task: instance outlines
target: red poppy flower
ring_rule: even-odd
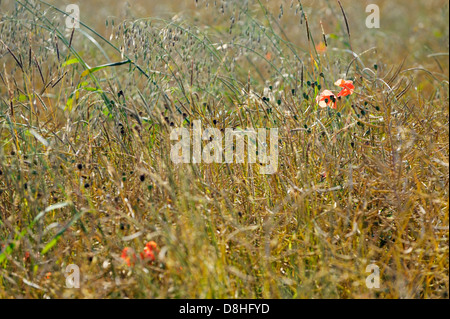
[[[125,247],[122,252],[121,258],[125,261],[128,266],[134,265],[136,260],[136,256],[134,251],[133,249],[129,247]]]
[[[332,92],[328,90],[324,90],[321,94],[317,96],[316,101],[320,107],[325,108],[328,106],[335,109],[336,107],[336,102],[335,104],[336,97],[333,92]]]
[[[153,241],[149,241],[144,248],[144,252],[140,254],[142,260],[146,260],[151,262],[155,260],[156,259],[155,255],[158,251],[158,247],[156,243]]]
[[[353,81],[340,79],[334,83],[336,85],[342,88],[341,92],[339,92],[337,96],[340,97],[344,97],[353,94],[355,88],[353,84]]]

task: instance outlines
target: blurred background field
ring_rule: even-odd
[[[349,1],[265,1],[200,0],[178,1],[79,1],[81,29],[66,29],[64,10],[70,1],[2,1],[0,9],[0,298],[448,298],[449,82],[449,5],[447,1]],[[170,160],[170,131],[175,127],[186,127],[199,118],[205,127],[230,128],[279,128],[279,163],[276,175],[260,175],[258,164],[173,164]],[[338,92],[334,82],[342,77],[354,81],[356,93],[337,102],[337,109],[319,109],[315,99],[324,88]],[[67,288],[64,271],[70,263],[80,267],[80,289]],[[366,28],[366,6],[373,3],[380,7],[381,28]],[[380,289],[368,289],[366,266],[375,263],[381,270]],[[138,258],[147,243],[153,241],[150,260]]]

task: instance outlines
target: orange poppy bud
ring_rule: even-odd
[[[324,42],[319,42],[321,43],[317,44],[315,48],[316,48],[317,53],[325,53],[327,49],[327,48]]]

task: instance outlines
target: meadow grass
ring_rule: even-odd
[[[102,1],[80,1],[81,28],[65,29],[65,6],[54,2],[19,0],[0,3],[0,298],[448,298],[449,237],[449,136],[448,1],[376,1],[381,10],[381,29],[367,29],[365,3],[358,1],[211,1],[165,1],[167,7],[155,6],[156,2],[136,1],[129,6]],[[174,164],[170,159],[170,131],[177,127],[189,127],[198,119],[207,128],[279,128],[279,169],[274,175],[259,175],[259,164]],[[317,107],[316,96],[325,89],[337,91],[336,79],[354,80],[355,93],[336,102],[337,109]],[[140,253],[149,240],[159,245],[154,261],[127,264],[121,256],[125,246]],[[69,263],[80,267],[81,289],[67,289],[64,270]],[[380,289],[368,289],[366,266],[376,264],[381,270]]]

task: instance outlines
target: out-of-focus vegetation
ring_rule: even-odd
[[[81,29],[65,29],[65,3],[20,0],[0,2],[0,298],[424,298],[448,298],[449,234],[449,33],[448,2],[443,0],[419,1],[374,1],[380,7],[381,27],[373,30],[366,27],[368,1],[293,1],[175,0],[114,2],[103,0],[79,1]],[[201,120],[204,127],[229,128],[279,128],[279,158],[277,174],[260,176],[258,164],[173,164],[170,159],[170,131],[176,127],[189,127],[194,120]],[[355,93],[336,102],[336,109],[317,107],[316,98],[324,89],[338,91],[334,83],[340,78],[354,81]],[[81,289],[67,289],[64,271],[69,263],[80,267]],[[368,290],[366,266],[374,263],[381,267],[381,288]],[[138,258],[148,241],[152,258]],[[135,251],[137,260],[127,258]]]

